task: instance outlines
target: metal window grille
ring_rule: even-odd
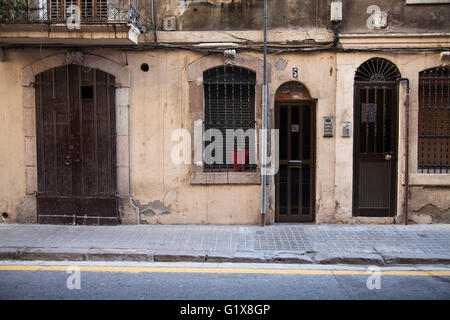
[[[256,164],[250,164],[251,154],[249,153],[255,152],[255,140],[248,137],[245,138],[245,150],[239,150],[236,139],[227,139],[225,130],[230,129],[234,130],[241,129],[245,132],[249,129],[255,129],[255,93],[256,75],[254,72],[244,68],[233,66],[218,66],[205,71],[203,75],[204,93],[204,100],[205,104],[204,113],[204,129],[206,133],[210,129],[217,129],[222,133],[223,141],[223,146],[222,150],[215,149],[211,157],[222,159],[221,163],[217,163],[209,164],[204,162],[204,171],[252,171],[256,170]],[[205,137],[213,141],[205,141],[204,145],[205,149],[209,144],[214,142],[214,138],[207,135]],[[236,162],[236,155],[241,161]],[[216,154],[218,152],[223,154]]]
[[[355,76],[355,82],[360,83],[384,83],[395,82],[400,77],[400,73],[396,65],[388,60],[381,58],[372,58],[361,65],[357,70]]]
[[[139,0],[122,0],[118,1],[112,0],[28,0],[28,2],[15,4],[11,5],[5,4],[0,0],[0,13],[1,11],[0,19],[2,23],[40,23],[44,22],[53,23],[63,23],[70,19],[73,21],[75,11],[71,10],[68,12],[69,6],[74,5],[80,7],[81,23],[130,23],[137,27],[140,27],[140,17],[138,11]]]
[[[422,173],[449,173],[449,160],[450,154],[449,150],[450,130],[450,67],[437,67],[420,72],[419,77],[419,114],[418,129],[419,133],[418,146],[418,170]]]

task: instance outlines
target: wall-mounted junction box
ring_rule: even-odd
[[[342,21],[342,2],[338,1],[334,2],[331,2],[330,20],[333,22],[338,22]]]
[[[342,129],[341,136],[344,137],[350,137],[351,135],[351,123],[349,122],[343,122],[342,125]]]

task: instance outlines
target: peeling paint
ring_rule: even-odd
[[[414,210],[413,214],[410,215],[409,220],[413,221],[413,222],[422,224],[441,223],[450,223],[450,207],[446,208],[439,208],[432,204],[427,204],[417,210]]]
[[[169,214],[171,213],[171,208],[165,205],[162,201],[158,200],[154,201],[151,201],[146,204],[142,205],[141,205],[139,201],[135,201],[136,204],[139,209],[140,214],[142,214],[146,216]]]

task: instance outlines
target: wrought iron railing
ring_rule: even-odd
[[[79,23],[130,23],[138,27],[140,20],[138,9],[138,0],[0,0],[0,24],[21,23],[65,23],[68,21],[76,22],[79,17]]]

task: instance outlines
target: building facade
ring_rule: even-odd
[[[264,0],[148,0],[138,1],[106,0],[32,0],[22,2],[9,0],[2,5],[0,28],[0,113],[0,209],[2,222],[82,224],[259,224],[261,219],[261,159],[265,79],[268,87],[268,154],[273,172],[267,176],[265,223],[287,222],[300,223],[450,223],[450,1],[404,0],[269,0],[266,78],[264,70]],[[227,135],[228,130],[242,130],[245,136]]]

